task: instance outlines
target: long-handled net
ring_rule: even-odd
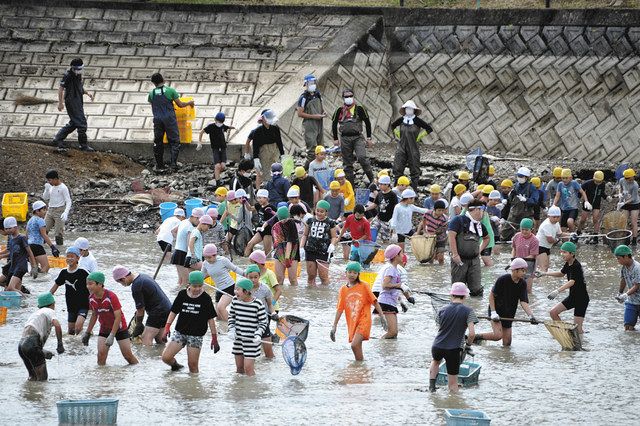
[[[430,262],[428,261],[432,260],[435,254],[435,250],[436,236],[432,235],[424,236],[426,235],[416,235],[411,238],[411,250],[417,261],[421,263]]]
[[[434,318],[435,322],[439,325],[439,317],[438,315],[439,311],[449,304],[450,304],[450,295],[446,294],[439,293],[425,292],[420,293],[427,294],[430,298],[432,307],[434,311]],[[465,343],[466,337],[463,340],[462,344],[464,348],[461,353],[461,362],[463,362],[467,355],[474,357],[475,355],[473,351],[469,345]]]
[[[582,344],[580,336],[578,332],[576,324],[569,323],[562,321],[556,321],[551,320],[543,322],[547,329],[554,338],[561,345],[563,350],[569,350],[573,351],[582,350]]]
[[[379,245],[372,241],[360,241],[358,248],[358,254],[360,263],[364,264],[368,264],[372,262],[376,255]]]
[[[307,355],[307,350],[304,341],[298,336],[288,336],[282,345],[282,354],[286,363],[289,367],[292,375],[296,375],[300,373],[306,361]]]

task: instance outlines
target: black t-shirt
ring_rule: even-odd
[[[211,297],[205,292],[196,298],[192,298],[187,295],[187,289],[180,291],[176,297],[171,308],[171,312],[178,314],[175,330],[185,335],[196,336],[205,336],[208,325],[208,320],[216,317],[216,312]]]
[[[65,286],[65,297],[68,309],[72,310],[85,309],[89,309],[89,292],[86,285],[86,280],[89,274],[86,270],[78,267],[74,272],[69,272],[68,269],[63,269],[55,280],[55,284],[59,286]]]
[[[589,300],[589,298],[587,290],[582,267],[580,263],[576,260],[574,260],[573,264],[570,265],[566,262],[561,270],[561,273],[565,274],[568,281],[573,280],[576,282],[569,290],[569,298],[577,300]]]
[[[387,222],[391,220],[395,206],[398,204],[398,199],[396,194],[392,191],[385,193],[379,191],[374,202],[377,206],[378,214],[378,219],[381,221]]]
[[[170,310],[171,302],[155,280],[145,274],[139,274],[133,281],[131,285],[131,292],[137,309],[144,308],[148,315],[164,315]]]
[[[260,226],[270,219],[275,216],[276,208],[272,204],[268,204],[264,207],[259,204],[255,202],[254,207],[256,210],[256,215],[253,216],[257,218],[257,226]]]
[[[27,249],[29,248],[28,240],[26,236],[22,235],[19,235],[15,237],[11,237],[8,241],[7,248],[9,252],[8,262],[10,265],[10,271],[15,272],[26,270],[28,268],[29,258]]]
[[[306,177],[302,178],[296,178],[292,181],[292,185],[297,185],[300,189],[300,199],[308,205],[310,206],[314,205],[314,197],[313,188],[317,185],[319,186],[315,178],[307,175]]]
[[[604,197],[605,186],[604,182],[597,185],[596,184],[593,179],[588,180],[582,184],[582,188],[585,192],[588,200],[592,205],[594,209],[600,209],[601,205],[602,198]]]
[[[308,237],[305,246],[305,250],[312,252],[325,254],[331,242],[331,231],[336,225],[332,219],[326,218],[321,221],[315,218],[309,218],[306,223],[309,228]]]
[[[204,132],[208,134],[210,138],[210,143],[212,148],[226,148],[226,141],[225,134],[229,129],[229,127],[223,124],[223,125],[219,127],[213,122],[204,128]]]
[[[79,101],[81,104],[83,101],[83,92],[84,94],[82,77],[80,75],[76,75],[72,70],[67,70],[64,74],[60,83],[60,86],[64,88],[65,92],[64,93],[65,102],[74,101]]]
[[[259,158],[260,149],[263,145],[272,144],[276,144],[278,148],[280,155],[284,155],[284,149],[280,129],[277,125],[272,125],[267,129],[263,124],[252,130],[247,138],[252,141],[253,158]],[[263,167],[270,167],[270,165],[263,165]]]
[[[494,295],[496,312],[502,317],[513,318],[516,312],[519,301],[526,302],[528,303],[528,298],[526,281],[522,279],[517,282],[514,282],[510,274],[505,274],[497,279],[491,291]]]

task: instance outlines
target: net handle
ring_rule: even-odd
[[[500,317],[499,320],[502,321],[520,322],[532,324],[531,320],[527,319],[517,318],[512,318]],[[490,320],[491,320],[491,317],[485,316],[478,316],[479,319]],[[539,322],[534,325],[537,325],[541,323],[542,322]]]

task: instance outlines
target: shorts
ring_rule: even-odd
[[[498,312],[496,311],[501,318],[514,318],[516,312],[515,311],[510,313],[504,313]],[[512,328],[513,322],[514,321],[504,321],[500,321],[502,328]],[[490,316],[491,309],[489,305],[488,310],[488,316]]]
[[[226,148],[216,148],[212,147],[213,159],[213,163],[215,164],[222,163],[226,163],[227,161],[227,157]]]
[[[130,335],[128,329],[123,329],[125,330],[119,330],[115,335],[115,340],[118,341],[129,339],[130,339]],[[109,331],[105,331],[105,332],[101,331],[98,336],[106,338],[108,337],[110,333]]]
[[[88,312],[88,308],[74,309],[68,307],[68,318],[67,318],[69,323],[75,323],[78,317],[80,316],[86,319]]]
[[[383,303],[380,303],[381,310],[385,313],[393,314],[397,314],[399,312],[396,306],[391,305]]]
[[[221,291],[216,291],[215,298],[215,302],[218,303],[223,295],[223,293],[228,294],[232,299],[234,296],[235,285],[233,285],[223,289],[218,289]]]
[[[561,215],[561,219],[560,223],[561,227],[567,227],[568,219],[573,219],[574,221],[577,219],[578,215],[578,210],[576,209],[572,209],[570,210],[566,210],[562,211]]]
[[[172,257],[171,258],[171,264],[179,266],[186,266],[186,262],[187,254],[185,251],[179,250],[176,249],[173,253]]]
[[[413,230],[412,230],[406,234],[398,234],[397,237],[398,243],[404,243],[407,237],[409,237],[413,235],[415,231]]]
[[[551,253],[551,250],[552,249],[539,246],[539,253],[537,254],[547,254],[549,257]]]
[[[631,304],[629,303],[625,303],[624,320],[624,326],[635,326],[637,323],[638,317],[640,317],[640,305]]]
[[[282,243],[274,248],[274,258],[278,259],[281,262],[285,260],[286,243]],[[297,243],[296,243],[292,252],[291,261],[300,261],[300,251]]]
[[[458,375],[461,361],[461,348],[453,349],[444,349],[433,347],[431,349],[433,359],[438,362],[445,358],[446,364],[447,374],[452,375]]]
[[[8,273],[7,277],[11,278],[12,277],[16,277],[20,279],[21,279],[27,274],[28,270],[25,268],[19,268],[15,270],[9,270]]]
[[[264,228],[264,231],[258,231],[258,234],[264,239],[265,236],[270,236],[271,238],[271,234],[272,226],[269,225]]]
[[[187,256],[185,260],[185,264],[184,266],[189,268],[198,263],[202,261],[202,259],[194,258],[196,257]]]
[[[10,275],[9,271],[11,264],[9,263],[2,266],[2,275],[8,278]]]
[[[533,275],[535,271],[536,262],[535,259],[524,259],[527,263],[527,271],[526,276],[533,276]]]
[[[23,337],[20,341],[18,348],[18,352],[28,371],[30,376],[36,376],[35,368],[47,363],[43,352],[43,346],[41,343],[39,335],[35,334],[30,334],[30,335]]]
[[[258,358],[261,354],[261,347],[262,343],[258,343],[256,344],[253,340],[253,338],[237,337],[233,343],[232,354],[242,356],[246,358]]]
[[[43,245],[39,244],[29,244],[29,246],[35,258],[36,257],[46,255],[46,252]]]
[[[577,300],[571,297],[567,297],[560,303],[568,310],[574,309],[574,316],[584,318],[586,313],[587,308],[589,303],[589,299]]]
[[[165,313],[157,314],[152,314],[154,315],[149,314],[146,321],[145,326],[148,327],[160,329],[164,328],[169,314],[169,310]]]
[[[305,258],[307,262],[314,262],[317,260],[327,262],[329,257],[330,256],[326,253],[322,253],[311,251],[306,251],[306,256]]]
[[[621,209],[629,211],[640,210],[640,203],[635,203],[633,204],[627,204],[623,205]]]
[[[491,256],[492,252],[492,248],[486,248],[480,252],[480,256]]]
[[[237,235],[238,231],[236,228],[230,227],[229,227],[227,231],[228,232],[232,235],[234,236]]]
[[[171,340],[181,344],[184,347],[189,347],[194,348],[201,349],[203,344],[203,336],[195,336],[183,334],[176,330],[175,329],[171,337]]]
[[[157,241],[159,246],[163,252],[171,252],[172,250],[172,244],[168,243],[165,241],[159,240],[161,241]]]

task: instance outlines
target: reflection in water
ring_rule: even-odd
[[[336,383],[340,385],[356,385],[372,383],[374,378],[373,369],[368,366],[366,361],[355,361],[355,360],[350,363],[342,370],[337,378]]]

